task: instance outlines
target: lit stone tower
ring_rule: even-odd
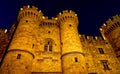
[[[35,29],[38,24],[39,26],[39,22],[41,18],[42,14],[41,12],[38,12],[36,7],[32,6],[32,8],[29,7],[29,6],[25,6],[22,8],[21,9],[18,16],[18,22],[19,22],[15,33],[13,37],[12,41],[9,47],[5,57],[3,63],[1,67],[1,74],[30,74],[31,68],[30,68],[32,61],[34,58],[33,50],[32,48],[34,45],[34,40],[35,42],[34,36],[34,32],[36,31]]]
[[[63,13],[59,13],[58,18],[58,22],[60,25],[61,41],[62,57],[61,55],[62,61],[62,66],[63,74],[87,74],[86,68],[85,65],[84,53],[83,53],[81,45],[78,34],[77,25],[78,27],[78,18],[76,14],[72,11],[68,11],[67,10],[63,11]]]
[[[107,22],[106,20],[106,24],[102,24],[104,25],[100,28],[101,33],[105,40],[108,40],[112,46],[117,57],[120,62],[120,16],[118,15],[115,16],[113,16],[113,18],[108,20]]]

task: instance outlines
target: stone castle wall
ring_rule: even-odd
[[[119,60],[120,62],[120,15],[116,15],[114,16],[110,19],[105,22],[105,24],[103,24],[103,25],[100,29],[101,33],[104,37],[107,41],[108,40],[114,49],[114,53],[115,51],[116,56]]]
[[[18,17],[18,23],[13,36],[9,45],[9,47],[7,50],[7,52],[3,61],[0,69],[0,73],[5,74],[119,74],[120,72],[120,64],[114,53],[113,48],[109,42],[109,37],[108,40],[104,40],[108,38],[104,36],[104,32],[107,33],[103,30],[102,32],[103,38],[98,36],[95,37],[91,36],[79,35],[77,29],[79,22],[77,15],[74,11],[71,11],[65,10],[61,13],[58,14],[57,17],[52,17],[52,19],[48,19],[48,17],[44,16],[42,12],[37,10],[39,9],[33,6],[32,7],[28,6],[24,6],[20,11]]]

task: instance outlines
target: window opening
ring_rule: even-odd
[[[75,62],[78,62],[78,58],[76,56],[75,58]]]
[[[69,24],[69,28],[70,27],[73,25]]]
[[[20,59],[21,58],[21,54],[18,54],[17,57],[17,59]]]
[[[47,41],[47,42],[44,47],[45,52],[46,51],[50,51],[51,53],[52,49],[52,41]]]
[[[101,62],[104,68],[104,70],[110,70],[109,66],[108,65],[108,61],[106,60],[101,60]]]
[[[104,52],[102,48],[98,48],[100,54],[104,54]]]
[[[24,21],[27,23],[28,21],[29,20]]]

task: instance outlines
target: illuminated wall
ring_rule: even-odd
[[[110,45],[111,43],[101,37],[97,36],[95,37],[91,36],[87,36],[79,34],[77,29],[79,22],[77,14],[74,11],[70,10],[71,11],[65,10],[57,15],[57,17],[52,17],[52,19],[50,19],[46,16],[44,16],[40,9],[38,12],[38,8],[34,6],[30,7],[31,6],[24,6],[24,7],[20,9],[17,20],[17,24],[13,24],[16,25],[15,29],[11,29],[11,34],[14,34],[10,36],[9,36],[11,40],[8,48],[4,58],[1,64],[0,73],[3,74],[119,74],[120,72],[120,64],[114,53],[112,46]],[[117,31],[119,31],[118,28]],[[103,31],[102,34],[103,36]]]

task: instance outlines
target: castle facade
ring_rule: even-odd
[[[86,36],[78,33],[77,26],[78,28],[79,21],[77,15],[74,11],[70,10],[71,11],[65,10],[63,12],[58,14],[57,17],[52,17],[52,19],[48,19],[48,17],[45,17],[41,11],[37,11],[39,9],[33,6],[32,7],[28,6],[24,6],[24,7],[20,9],[20,11],[18,15],[17,22],[14,23],[10,31],[11,32],[6,33],[6,32],[3,34],[7,35],[6,41],[6,45],[4,49],[4,57],[2,61],[1,60],[0,74],[120,74],[120,48],[119,50],[120,45],[120,16],[115,16],[115,21],[116,25],[112,28],[108,34],[108,29],[111,28],[111,24],[114,25],[113,20],[110,21],[112,22],[107,23],[100,28],[101,33],[103,37],[97,36],[96,37],[90,36]],[[3,47],[5,44],[0,43],[2,44]]]

